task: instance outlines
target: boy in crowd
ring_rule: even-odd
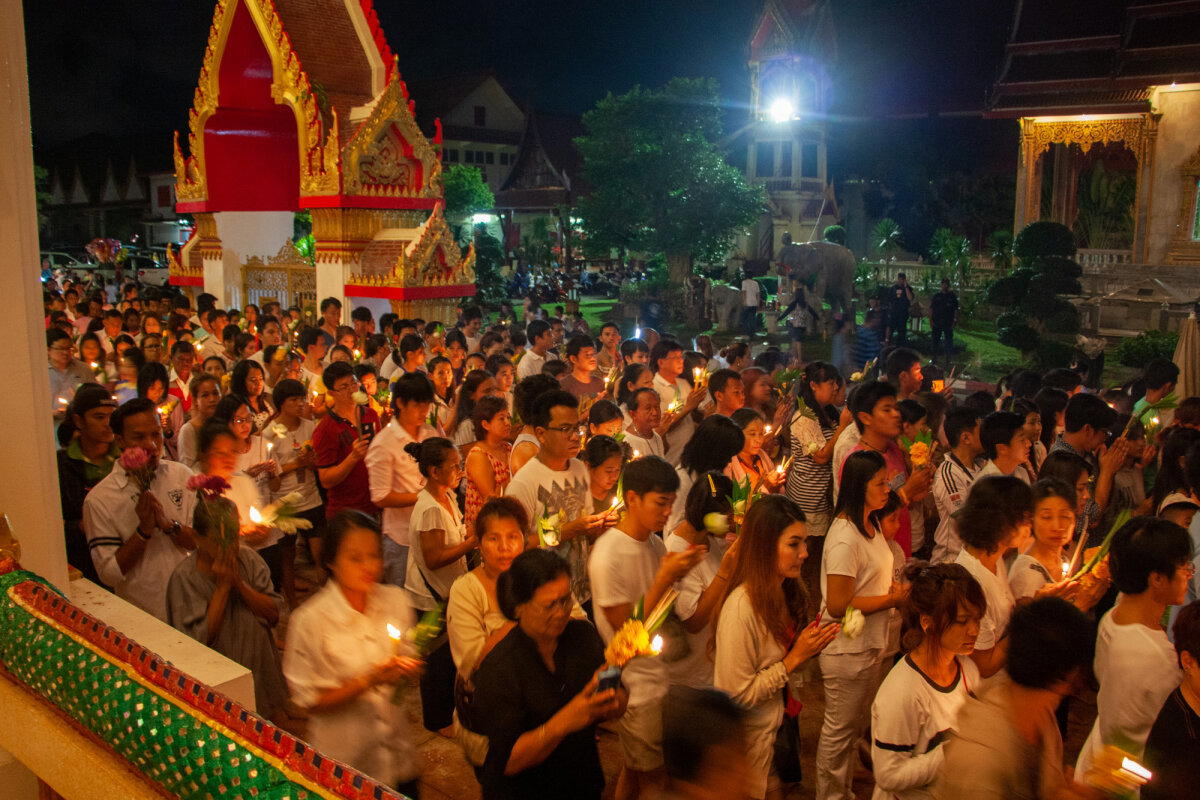
[[[976,463],[983,451],[980,439],[980,415],[972,409],[959,406],[947,412],[943,427],[951,449],[942,464],[938,466],[932,485],[932,492],[939,516],[939,523],[934,535],[932,564],[953,563],[962,547],[954,525],[953,515],[965,502],[968,490],[978,474]]]

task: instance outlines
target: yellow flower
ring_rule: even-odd
[[[624,668],[630,660],[638,656],[654,654],[651,644],[650,636],[641,620],[628,619],[614,635],[605,651],[605,659],[608,664],[620,668]]]
[[[913,443],[909,450],[910,461],[914,467],[918,467],[928,463],[930,456],[930,448],[928,444],[919,441]]]

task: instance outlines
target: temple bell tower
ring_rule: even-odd
[[[827,172],[827,109],[830,89],[829,72],[836,60],[836,44],[829,0],[765,0],[750,41],[751,120],[747,159],[747,180],[764,186],[769,208],[744,250],[747,258],[770,259],[780,250],[783,233],[789,232],[797,243],[820,239],[823,228],[838,221],[837,206]]]

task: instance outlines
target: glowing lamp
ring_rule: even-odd
[[[472,222],[477,225],[482,224],[488,224],[497,221],[497,216],[489,213],[477,213],[472,216]]]
[[[771,119],[777,123],[782,123],[793,119],[795,115],[795,108],[791,101],[785,98],[778,98],[769,105],[768,113]]]
[[[394,654],[399,654],[399,650],[401,645],[402,633],[400,629],[389,622],[386,626],[388,636],[392,641]]]

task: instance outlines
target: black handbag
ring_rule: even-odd
[[[782,783],[800,783],[802,779],[799,724],[799,717],[788,717],[786,712],[776,733],[773,749],[773,769]]]

